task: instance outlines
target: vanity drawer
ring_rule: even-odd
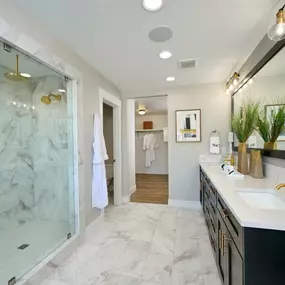
[[[209,222],[209,224],[211,227],[213,232],[216,232],[216,217],[214,213],[212,211],[210,207],[211,207],[209,202],[207,201],[205,201],[205,206],[207,218]]]
[[[232,238],[232,239],[236,245],[237,248],[242,257],[243,255],[243,229],[234,216],[228,207],[220,196],[219,194],[217,197],[217,207],[223,219]]]
[[[216,190],[212,185],[210,182],[207,182],[205,186],[206,190],[205,188],[205,191],[207,194],[209,200],[210,200],[214,207],[216,206],[216,195],[217,191]]]

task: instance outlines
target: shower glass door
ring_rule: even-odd
[[[69,80],[62,75],[24,54],[0,42],[0,285],[6,285],[12,277],[17,280],[40,262],[60,245],[75,233],[74,218],[74,148],[72,94],[69,89]]]

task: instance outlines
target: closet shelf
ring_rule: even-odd
[[[136,129],[135,132],[158,132],[163,131],[163,129]]]

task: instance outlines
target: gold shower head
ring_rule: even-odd
[[[60,94],[56,95],[54,94],[50,94],[47,96],[42,96],[41,99],[42,102],[48,105],[51,104],[52,100],[53,99],[59,102],[60,100],[61,102],[62,96]]]
[[[16,72],[5,73],[5,76],[8,80],[16,82],[22,82],[28,80],[28,78],[23,76],[19,73],[19,55],[16,55]]]
[[[49,105],[51,102],[51,98],[50,100],[49,96],[43,96],[42,95],[41,100],[44,104]]]

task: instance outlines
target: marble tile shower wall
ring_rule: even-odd
[[[34,219],[55,219],[61,221],[69,221],[69,193],[70,189],[69,176],[72,156],[71,147],[67,133],[68,125],[73,119],[67,115],[67,102],[65,94],[60,102],[52,102],[49,106],[41,102],[41,97],[54,92],[62,86],[62,79],[56,76],[47,76],[26,81],[20,83],[8,81],[3,75],[7,70],[0,66],[0,230],[18,226]]]

